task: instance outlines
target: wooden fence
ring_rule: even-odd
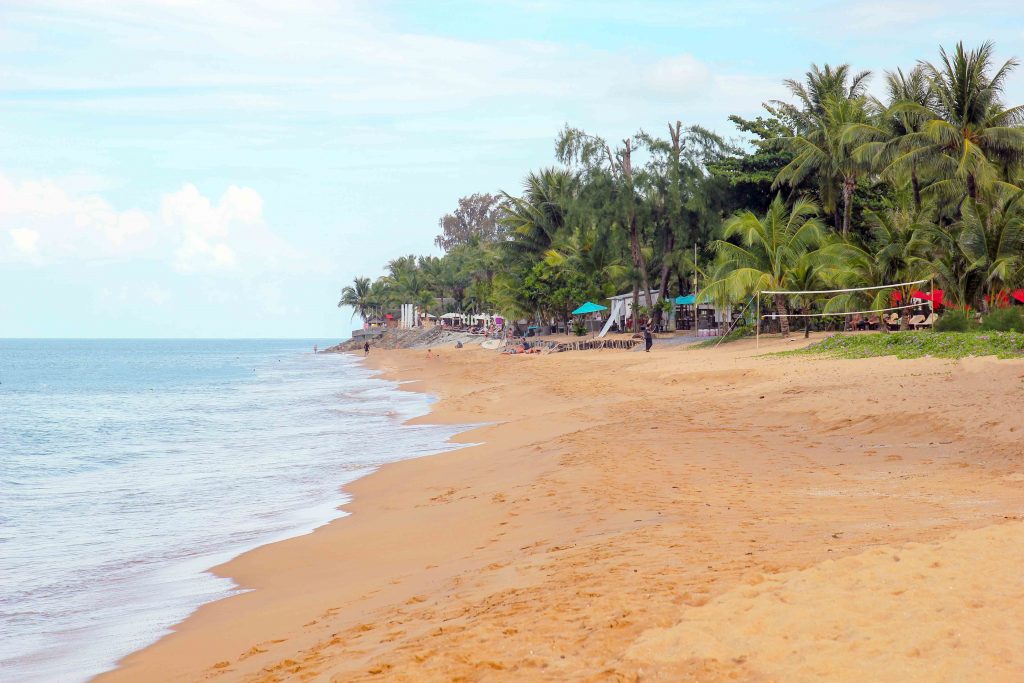
[[[642,343],[641,339],[631,339],[593,339],[569,342],[561,342],[554,346],[552,352],[574,351],[602,349],[623,349],[627,350],[631,349],[635,346]]]

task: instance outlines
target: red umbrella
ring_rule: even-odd
[[[896,303],[900,303],[903,299],[902,294],[896,290],[891,291],[891,302],[895,304]]]
[[[994,300],[990,300],[990,295],[984,295],[984,301],[1000,308],[1005,307],[1009,305],[1009,296],[1006,291],[1002,290],[995,294]]]
[[[933,290],[931,299],[935,306],[942,306],[944,299],[944,290],[938,289]]]
[[[1013,298],[1020,302],[1024,303],[1024,289],[1016,289],[1012,294]]]

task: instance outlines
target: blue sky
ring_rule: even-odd
[[[156,0],[3,0],[0,17],[0,336],[124,337],[342,337],[350,329],[349,314],[335,308],[339,289],[355,275],[379,275],[386,260],[405,253],[432,253],[438,218],[467,193],[517,189],[526,171],[553,163],[553,137],[565,122],[617,139],[642,128],[658,132],[675,119],[709,126],[731,137],[728,114],[755,115],[764,100],[783,96],[782,78],[799,77],[814,60],[880,71],[936,57],[939,45],[995,39],[999,57],[1024,56],[1024,15],[1015,2],[631,2],[387,2]],[[1024,103],[1024,70],[1011,79],[1008,100]]]

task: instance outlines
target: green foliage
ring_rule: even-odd
[[[764,115],[753,118],[729,117],[742,139],[729,143],[712,131],[670,120],[660,133],[641,130],[620,140],[606,139],[568,125],[556,136],[556,166],[528,173],[519,192],[479,193],[463,198],[454,212],[441,218],[440,255],[396,257],[377,280],[361,277],[343,289],[339,304],[364,317],[397,312],[401,303],[413,303],[432,313],[493,311],[512,319],[565,320],[578,303],[633,291],[658,320],[669,311],[646,293],[652,290],[668,297],[695,289],[721,303],[739,303],[758,290],[811,290],[879,287],[824,299],[816,295],[763,297],[763,312],[811,311],[831,314],[888,308],[899,293],[905,301],[924,279],[932,281],[950,303],[981,308],[986,297],[1024,284],[1024,108],[1004,103],[1005,87],[1017,61],[996,62],[993,45],[940,51],[939,60],[885,73],[879,99],[867,94],[869,74],[845,65],[813,65],[801,78],[785,80],[790,101],[767,103]]]
[[[575,336],[585,336],[587,333],[587,327],[579,321],[573,323],[572,329]]]
[[[785,352],[779,355],[818,354],[841,358],[863,358],[885,356],[895,356],[899,358],[918,358],[926,356],[944,358],[960,358],[978,356],[996,356],[1000,358],[1018,358],[1024,355],[1024,334],[1016,332],[946,332],[916,331],[884,334],[835,335],[801,350]]]
[[[934,326],[935,332],[966,332],[975,328],[976,324],[970,314],[966,312],[957,310],[950,310],[945,313],[935,322]]]
[[[982,320],[981,329],[989,331],[1007,331],[1024,332],[1024,315],[1020,307],[1008,307],[1004,308],[998,308],[985,315]]]

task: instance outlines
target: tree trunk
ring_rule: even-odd
[[[916,161],[912,164],[911,177],[911,181],[913,192],[914,207],[916,211],[920,211],[921,207],[921,192],[920,181],[917,175]]]
[[[855,187],[855,179],[848,177],[844,179],[842,195],[843,199],[843,218],[842,233],[844,237],[848,236],[849,232],[852,215],[852,198]]]
[[[659,293],[662,301],[668,300],[668,284],[670,272],[667,256],[674,250],[675,235],[669,230],[664,240],[662,261],[659,280]],[[655,314],[654,319],[656,325],[660,324],[663,316],[662,308],[659,306]]]
[[[653,300],[650,291],[650,286],[647,271],[647,265],[641,247],[638,228],[635,214],[630,216],[630,235],[634,264],[639,271],[642,286],[644,290],[645,304],[648,309],[650,315],[653,311]]]
[[[910,317],[909,313],[910,309],[903,309],[900,316],[900,320],[899,331],[904,332],[909,330],[909,321]]]
[[[634,280],[632,294],[632,306],[631,325],[631,329],[634,333],[638,331],[639,324],[638,323],[638,313],[639,303],[638,286]]]
[[[635,266],[639,272],[641,283],[644,289],[645,304],[651,316],[653,312],[653,301],[651,295],[646,260],[643,255],[641,247],[636,215],[633,178],[631,162],[632,143],[631,139],[627,138],[620,156],[619,164],[625,185],[624,189],[628,203],[626,213],[626,223],[629,234],[633,261]],[[634,309],[634,322],[638,318]]]
[[[805,339],[809,338],[810,326],[810,317],[805,315],[810,311],[805,307],[800,311],[807,317],[804,317],[804,325]]]
[[[785,300],[784,296],[780,294],[774,294],[774,300],[776,307],[776,311],[780,317],[780,328],[781,334],[784,338],[790,334],[789,318],[785,317],[787,312]]]

